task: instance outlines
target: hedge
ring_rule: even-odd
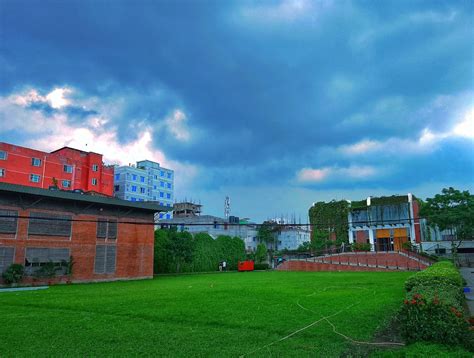
[[[451,261],[442,261],[435,264],[423,271],[419,272],[408,279],[405,284],[405,288],[409,293],[413,287],[422,285],[423,286],[451,285],[462,289],[463,279],[459,272]]]
[[[160,229],[155,231],[154,270],[154,274],[161,273],[194,272],[202,272],[217,271],[219,266],[219,262],[226,261],[227,265],[227,270],[237,270],[238,262],[244,260],[246,256],[244,243],[239,237],[220,236],[215,239],[205,233],[198,233],[193,236],[188,232],[178,232],[175,230]],[[171,243],[177,237],[183,237],[191,242],[192,251],[190,259],[177,265],[175,253],[170,251]]]
[[[408,279],[405,284],[407,292],[399,317],[401,325],[401,333],[408,342],[423,341],[429,341],[452,344],[462,344],[471,350],[473,346],[473,337],[470,331],[468,322],[463,310],[464,296],[462,292],[463,280],[461,275],[451,262],[439,262],[427,269],[416,274]]]

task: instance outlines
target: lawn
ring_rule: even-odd
[[[400,272],[337,273],[283,272],[253,272],[171,276],[161,276],[153,280],[60,286],[38,291],[0,293],[0,338],[0,356],[22,355],[89,356],[109,355],[208,356],[220,357],[303,356],[337,357],[351,351],[352,344],[340,335],[334,333],[332,323],[338,332],[358,341],[370,341],[377,329],[384,325],[398,308],[404,296],[403,283],[410,273]],[[320,319],[329,316],[329,322]]]

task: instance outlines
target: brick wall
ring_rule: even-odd
[[[310,261],[297,260],[285,262],[278,267],[279,270],[310,271],[382,271],[405,270],[419,270],[428,267],[424,262],[428,260],[417,255],[410,253],[410,257],[396,253],[370,252],[366,253],[345,254],[326,256],[328,257],[317,257],[315,258]],[[425,260],[420,262],[420,259]]]
[[[0,209],[18,210],[19,215],[28,217],[32,213],[40,212],[72,215],[73,219],[80,220],[90,220],[90,222],[72,222],[71,237],[57,236],[41,236],[28,234],[28,225],[29,219],[25,218],[18,219],[17,234],[0,234],[0,247],[15,247],[14,262],[24,265],[26,248],[34,247],[39,248],[68,248],[74,261],[72,281],[95,281],[120,279],[149,278],[153,276],[153,255],[154,229],[153,225],[141,225],[137,223],[153,222],[153,214],[147,214],[148,218],[132,216],[121,216],[118,221],[134,223],[119,223],[117,227],[117,238],[113,240],[97,239],[97,218],[118,220],[116,216],[104,215],[80,214],[71,211],[47,210],[36,207],[32,209],[23,209],[19,206],[5,205],[0,205]],[[116,263],[115,274],[94,274],[94,268],[96,249],[97,244],[116,245]],[[52,281],[70,280],[66,276]],[[28,278],[24,282],[33,282],[33,278]],[[41,279],[36,282],[41,283]]]

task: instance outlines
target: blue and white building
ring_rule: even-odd
[[[114,178],[114,193],[115,197],[125,200],[132,201],[154,201],[164,206],[170,207],[170,213],[160,213],[160,218],[165,218],[170,219],[173,207],[174,195],[174,170],[161,167],[158,163],[149,160],[140,161],[135,165],[123,166],[115,167]]]

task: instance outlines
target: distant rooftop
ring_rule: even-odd
[[[63,150],[66,149],[75,151],[87,154],[90,153],[100,155],[102,156],[102,154],[90,151],[89,152],[87,151],[82,150],[66,146],[65,146],[51,152],[49,153],[55,153]]]
[[[169,211],[169,208],[161,205],[158,205],[154,202],[134,202],[123,200],[116,198],[93,195],[87,195],[89,194],[70,191],[56,190],[51,190],[14,184],[6,183],[0,183],[0,195],[3,193],[15,193],[39,196],[63,200],[93,203],[111,206],[115,206],[153,212],[165,212]]]

